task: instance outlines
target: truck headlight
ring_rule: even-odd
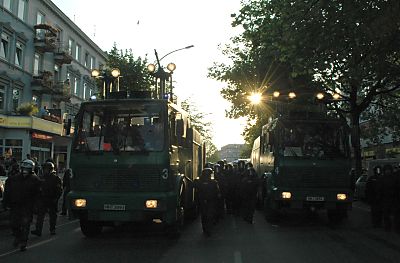
[[[281,196],[282,196],[283,199],[291,199],[292,194],[290,193],[292,192],[282,192]]]
[[[74,203],[75,207],[82,208],[86,207],[86,199],[75,199]]]
[[[158,207],[158,201],[156,200],[146,200],[145,204],[146,208],[153,209]]]
[[[347,195],[343,193],[339,193],[338,195],[337,193],[337,200],[342,201],[346,200],[347,199]]]

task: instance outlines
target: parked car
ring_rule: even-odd
[[[357,180],[355,184],[354,199],[363,200],[363,202],[366,198],[366,191],[367,174],[362,174]]]

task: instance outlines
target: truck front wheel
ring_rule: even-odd
[[[332,209],[327,211],[328,218],[331,223],[338,224],[342,222],[347,216],[347,210],[343,209]]]
[[[87,237],[94,237],[100,234],[102,230],[102,226],[101,224],[97,222],[84,219],[80,219],[80,225],[82,233]]]

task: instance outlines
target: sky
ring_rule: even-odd
[[[227,84],[207,78],[208,68],[212,66],[214,62],[230,62],[222,54],[218,46],[230,43],[230,38],[238,34],[240,29],[231,27],[231,14],[240,11],[240,0],[204,0],[200,1],[190,0],[154,0],[150,1],[140,0],[115,0],[111,1],[101,0],[52,0],[56,5],[90,37],[99,47],[106,51],[110,50],[115,42],[119,49],[131,49],[135,57],[147,57],[150,62],[155,60],[154,50],[157,50],[159,58],[174,50],[191,45],[195,47],[173,53],[161,61],[161,65],[165,66],[171,62],[177,64],[173,76],[175,93],[181,101],[190,97],[199,110],[207,114],[208,121],[212,122],[213,142],[219,148],[228,144],[237,144],[244,143],[242,133],[246,123],[244,119],[235,120],[225,117],[225,110],[229,109],[230,103],[222,98],[220,91]]]

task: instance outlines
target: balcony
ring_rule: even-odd
[[[58,31],[57,29],[47,24],[39,24],[34,26],[34,28],[36,32],[35,36],[34,41],[35,48],[39,51],[44,52],[53,52],[57,47],[56,41],[57,37]]]
[[[62,43],[58,43],[56,51],[54,53],[54,59],[56,63],[60,65],[67,64],[71,64],[73,58],[70,54],[69,50],[67,48],[66,49]]]
[[[53,81],[52,76],[54,75],[50,72],[48,71],[44,71],[39,74],[40,75],[33,76],[31,83],[32,90],[37,92],[41,94],[50,94],[52,93],[53,85]]]
[[[59,101],[70,102],[71,95],[71,91],[70,84],[67,82],[57,82],[59,83],[55,83],[53,87],[53,94],[52,98],[56,101]]]

